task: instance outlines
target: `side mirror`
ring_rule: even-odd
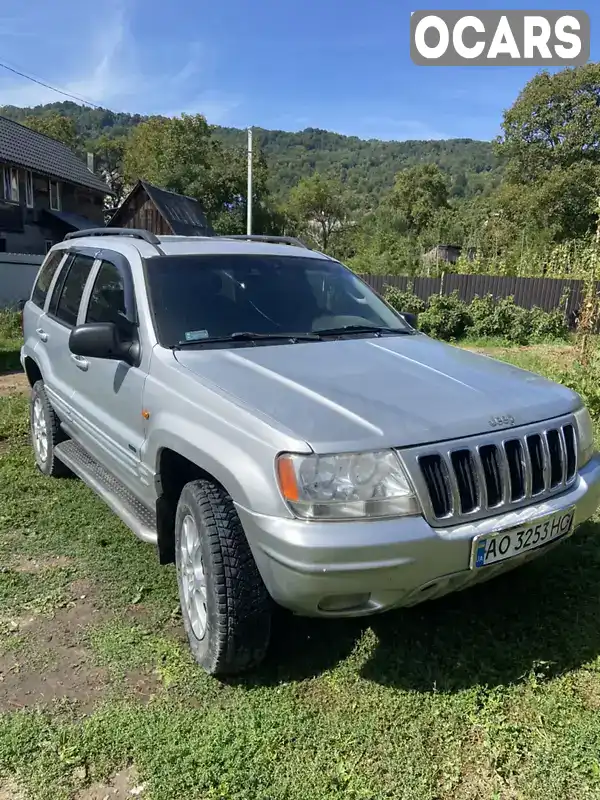
[[[418,318],[416,314],[409,312],[402,312],[401,315],[408,324],[414,329],[418,329]]]
[[[120,338],[117,326],[109,321],[101,323],[86,323],[75,327],[71,332],[69,339],[69,349],[73,354],[85,357],[127,361],[131,343],[123,344]]]

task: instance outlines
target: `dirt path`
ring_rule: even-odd
[[[26,393],[29,387],[27,379],[24,373],[20,372],[12,372],[10,373],[0,374],[0,396],[4,396],[18,394],[22,394]]]

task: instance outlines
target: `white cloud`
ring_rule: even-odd
[[[134,21],[126,11],[125,0],[99,0],[100,8],[82,0],[73,13],[60,14],[61,0],[55,0],[57,6],[51,16],[0,18],[0,61],[48,84],[90,102],[113,110],[174,116],[183,112],[204,114],[211,123],[225,122],[228,114],[240,105],[240,99],[206,86],[206,73],[210,73],[211,50],[198,40],[178,44],[175,52],[170,43],[155,47],[151,44],[144,47],[132,30]],[[0,105],[32,106],[68,99],[63,95],[0,68]],[[12,40],[13,34],[24,31],[39,37],[33,58],[24,59],[22,47]]]

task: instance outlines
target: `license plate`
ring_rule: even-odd
[[[473,540],[471,565],[475,568],[479,568],[520,555],[543,546],[553,541],[568,536],[573,530],[575,508],[570,508],[553,514],[532,520],[526,525],[491,534],[484,534],[477,537]]]

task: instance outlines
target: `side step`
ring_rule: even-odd
[[[93,490],[132,531],[137,537],[146,542],[156,544],[158,539],[155,513],[144,505],[116,478],[94,459],[76,442],[72,440],[68,440],[57,445],[55,449],[56,456],[76,475]]]

